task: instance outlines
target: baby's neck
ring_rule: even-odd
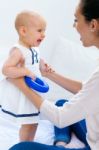
[[[22,41],[20,40],[19,39],[19,44],[29,49],[30,48],[32,47]]]

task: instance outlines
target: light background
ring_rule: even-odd
[[[26,0],[4,0],[2,1],[0,0],[0,53],[0,68],[1,68],[4,61],[5,61],[6,55],[12,46],[17,42],[18,38],[17,32],[16,31],[14,27],[14,21],[16,16],[20,11],[27,10],[31,10],[36,11],[42,15],[46,19],[47,23],[46,37],[45,39],[40,46],[41,56],[41,57],[45,58],[48,63],[52,65],[55,69],[55,70],[64,75],[67,76],[82,80],[85,80],[96,66],[96,58],[99,57],[98,51],[94,50],[93,47],[86,50],[82,45],[79,39],[79,35],[73,27],[74,19],[74,14],[76,6],[77,5],[79,0]],[[49,99],[55,100],[56,99],[68,95],[65,90],[63,91],[59,86],[57,89],[57,86],[49,83],[50,87]],[[2,79],[2,74],[0,69],[0,79]]]
[[[18,37],[14,27],[14,21],[17,13],[18,13],[23,10],[32,10],[36,11],[45,17],[45,18],[47,22],[46,39],[44,41],[41,45],[42,51],[41,49],[43,56],[44,56],[48,59],[53,46],[54,41],[60,36],[62,36],[74,41],[79,41],[78,35],[73,27],[74,14],[74,10],[78,0],[36,0],[4,0],[2,1],[0,0],[0,43],[1,47],[5,47],[8,48],[14,44],[17,40]]]

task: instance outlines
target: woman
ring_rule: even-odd
[[[68,126],[85,118],[86,118],[87,128],[87,140],[90,147],[91,148],[88,147],[84,149],[98,150],[99,148],[99,90],[98,92],[99,86],[99,67],[97,67],[97,68],[93,74],[88,80],[87,82],[83,84],[77,81],[74,81],[70,79],[64,77],[54,72],[46,74],[46,77],[50,79],[58,84],[67,90],[75,94],[71,99],[69,103],[64,104],[63,107],[59,108],[53,104],[48,101],[43,101],[43,98],[35,93],[35,92],[30,91],[28,87],[26,86],[25,85],[23,80],[21,79],[13,80],[12,82],[17,86],[30,98],[33,103],[40,111],[43,115],[44,115],[52,122],[57,126],[61,128],[67,126]],[[76,9],[75,14],[74,26],[80,35],[80,39],[85,47],[94,46],[95,46],[99,49],[99,0],[80,0],[80,1]],[[25,143],[24,142],[25,146],[24,150],[27,150],[25,145],[28,145],[28,150],[30,145],[30,150],[58,150],[58,148],[53,146],[49,146],[41,144],[35,143]],[[15,150],[22,150],[23,146],[23,143],[21,143],[17,145]],[[14,146],[13,148],[10,150],[14,150]]]

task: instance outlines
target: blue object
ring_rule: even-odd
[[[31,80],[33,79],[27,76],[24,77],[25,82],[29,88],[30,87],[32,89],[42,93],[44,93],[48,92],[49,88],[49,85],[43,80],[37,77],[36,78],[35,80]]]
[[[67,126],[63,128],[59,128],[55,126],[54,127],[54,134],[55,132],[54,139],[54,145],[58,144],[57,143],[57,142],[62,141],[66,143],[69,143],[71,140],[72,136],[71,136],[73,132],[79,140],[83,143],[86,145],[84,146],[88,146],[88,144],[86,138],[86,133],[87,133],[85,120],[81,120],[81,121],[75,123],[71,125]],[[60,100],[56,101],[55,105],[59,107],[61,107],[65,104],[69,102],[69,100],[63,99],[58,99]],[[82,147],[81,150],[83,150]]]
[[[23,142],[16,144],[9,149],[10,150],[91,150],[89,146],[87,146],[84,148],[65,148],[67,147],[63,148],[61,146],[61,148],[56,146],[44,144],[39,143],[35,142],[30,142],[24,141],[26,142]]]

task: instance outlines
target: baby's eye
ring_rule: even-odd
[[[74,21],[75,22],[79,21],[75,18]]]

